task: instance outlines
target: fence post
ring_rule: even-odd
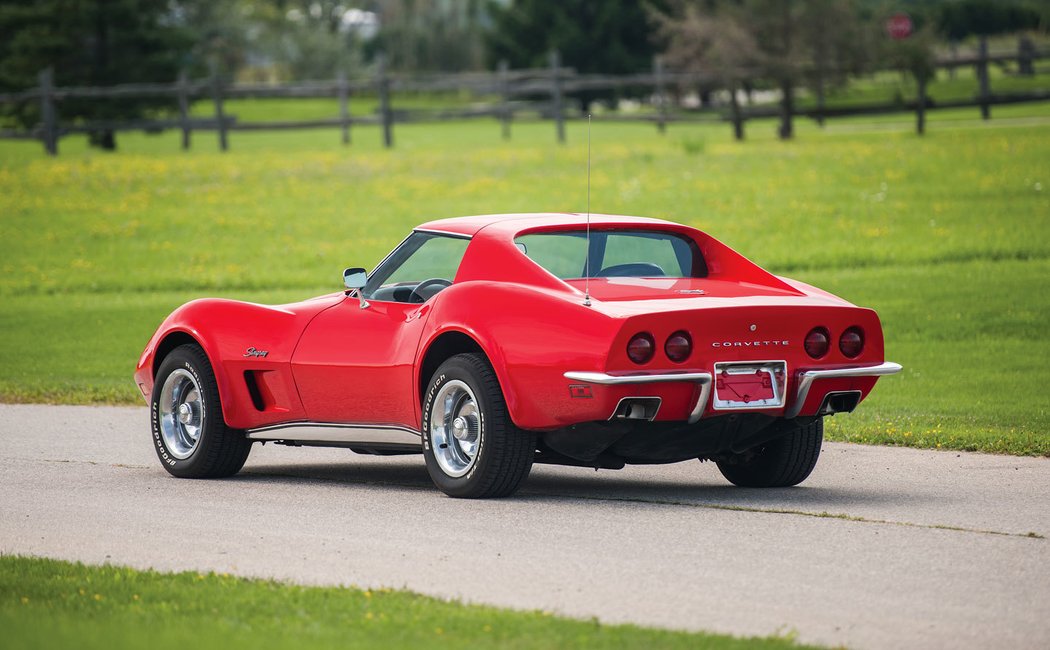
[[[737,95],[738,91],[736,86],[732,85],[730,89],[730,96],[731,114],[734,131],[734,136],[737,141],[743,141],[745,137],[744,128],[744,122],[739,100]]]
[[[188,82],[186,70],[180,70],[177,82],[177,96],[181,134],[181,148],[184,150],[189,150],[191,142],[191,125],[189,121],[189,117]]]
[[[382,122],[384,147],[389,148],[393,147],[392,118],[392,114],[389,95],[390,83],[386,73],[386,58],[384,53],[377,54],[377,81],[380,104],[380,110]]]
[[[46,153],[52,156],[57,156],[58,132],[57,116],[54,104],[53,91],[53,68],[49,67],[38,74],[38,79],[41,103],[42,139]]]
[[[1019,74],[1032,77],[1035,73],[1033,62],[1035,57],[1035,47],[1031,39],[1027,35],[1023,35],[1019,38],[1018,45],[1018,70]]]
[[[979,83],[979,101],[982,119],[986,120],[990,119],[990,92],[988,70],[988,48],[987,37],[981,36],[979,46],[979,60],[977,64],[977,75]]]
[[[924,135],[925,129],[925,117],[927,101],[927,75],[920,73],[916,75],[918,87],[918,94],[916,110],[916,127],[918,136]]]
[[[501,97],[501,105],[500,114],[502,137],[505,141],[510,139],[511,116],[508,71],[509,66],[507,60],[501,60],[498,67],[499,73],[499,85]]]
[[[653,73],[655,77],[655,97],[657,112],[657,122],[658,130],[662,135],[666,130],[666,97],[663,64],[662,58],[656,55],[653,59]]]
[[[549,57],[551,70],[552,86],[551,94],[552,96],[552,102],[553,118],[556,124],[557,138],[559,143],[565,143],[565,136],[562,88],[560,70],[560,53],[556,50],[551,50]]]
[[[825,83],[824,78],[823,61],[818,64],[816,84],[816,121],[819,127],[823,128],[825,124]]]
[[[215,111],[219,140],[220,150],[224,152],[228,150],[227,131],[226,133],[227,126],[224,113],[222,91],[217,66],[214,61],[210,64],[211,80],[211,88]]]
[[[351,123],[349,109],[349,91],[347,79],[345,72],[340,70],[338,74],[337,85],[342,136],[342,143],[344,146],[349,145],[351,141],[350,126]]]
[[[794,95],[794,81],[784,76],[780,81],[780,85],[782,94],[781,105],[781,122],[778,128],[778,135],[781,140],[789,140],[793,138]]]

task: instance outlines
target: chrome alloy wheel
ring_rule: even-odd
[[[199,442],[204,423],[204,404],[200,388],[194,376],[186,370],[181,368],[175,370],[168,375],[162,387],[159,402],[159,424],[165,446],[174,457],[181,460],[188,458],[195,450]]]
[[[434,399],[429,422],[431,443],[436,461],[444,473],[451,477],[460,477],[466,474],[476,463],[481,437],[481,429],[482,423],[475,395],[467,384],[459,380],[452,380],[443,385]]]

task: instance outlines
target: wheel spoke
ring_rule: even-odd
[[[477,459],[480,437],[480,418],[474,393],[467,384],[459,380],[451,380],[442,386],[434,402],[441,405],[440,412],[437,407],[431,412],[429,425],[435,458],[444,473],[453,477],[463,476],[472,468]]]
[[[200,388],[195,377],[185,369],[179,368],[169,374],[162,385],[159,400],[159,423],[164,444],[168,451],[177,459],[186,459],[194,452],[199,442],[204,425],[204,406]]]

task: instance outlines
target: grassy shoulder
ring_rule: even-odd
[[[824,131],[801,121],[796,142],[776,142],[772,121],[749,124],[749,141],[736,143],[725,125],[672,125],[664,137],[645,125],[596,123],[592,195],[595,211],[665,217],[704,229],[772,271],[799,278],[878,311],[884,322],[888,358],[905,364],[905,373],[881,380],[873,396],[854,414],[829,420],[828,433],[832,439],[1050,456],[1050,371],[1042,361],[1050,355],[1043,328],[1050,317],[1050,299],[1044,289],[1050,261],[1050,105],[1003,108],[1010,120],[959,123],[960,112],[945,111],[943,127],[924,138],[851,120]],[[294,301],[338,289],[344,266],[372,266],[414,225],[433,218],[494,212],[582,210],[585,205],[586,125],[569,124],[569,146],[557,147],[550,124],[516,124],[511,142],[501,142],[497,123],[399,126],[396,150],[383,151],[374,128],[343,150],[335,132],[233,134],[233,149],[223,156],[204,146],[180,153],[174,136],[121,135],[121,153],[107,156],[65,140],[60,158],[45,159],[33,143],[0,144],[0,238],[6,246],[0,269],[0,401],[142,404],[130,378],[138,355],[160,320],[178,304],[201,296],[222,296],[271,304]]]
[[[803,279],[865,306],[876,306],[886,331],[886,357],[905,366],[901,374],[881,379],[871,397],[852,414],[825,419],[825,431],[829,440],[1026,455],[1050,456],[1050,399],[1040,378],[1047,378],[1043,360],[1050,358],[1050,344],[1045,335],[1045,324],[1050,321],[1050,296],[1043,288],[1050,273],[1050,259],[953,262],[880,268],[807,271],[800,274]]]
[[[523,612],[444,601],[404,591],[301,586],[213,574],[186,573],[168,574],[110,566],[94,567],[47,559],[0,556],[0,621],[6,647],[31,648],[247,648],[463,648],[635,648],[639,647],[723,649],[744,648],[798,648],[789,637],[741,639],[722,635],[681,632],[569,619],[537,611]]]

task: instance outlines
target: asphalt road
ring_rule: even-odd
[[[689,463],[611,471],[537,466],[520,495],[507,500],[465,501],[447,498],[432,487],[420,457],[375,458],[341,450],[255,446],[244,472],[231,480],[203,481],[173,479],[160,467],[150,444],[146,409],[0,405],[0,551],[166,570],[212,570],[322,584],[404,587],[432,595],[602,620],[750,635],[797,632],[800,641],[865,648],[1050,647],[1050,460],[826,443],[815,473],[802,487],[758,491],[730,487],[712,464]]]

